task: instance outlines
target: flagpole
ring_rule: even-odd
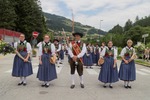
[[[73,9],[72,12],[72,33],[74,33],[74,18]]]

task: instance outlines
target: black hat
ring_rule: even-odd
[[[79,32],[76,32],[72,34],[75,38],[75,35],[79,35],[82,39],[83,35],[83,34]]]
[[[58,39],[54,39],[53,42],[57,41],[58,42],[60,41]]]

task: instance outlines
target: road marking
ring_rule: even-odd
[[[141,71],[136,70],[136,74],[137,73],[141,75],[148,75],[148,74]]]
[[[4,72],[7,73],[11,73],[12,71],[12,69],[9,70]]]
[[[98,75],[98,71],[97,73],[94,69],[87,69],[85,70],[89,73],[87,74],[94,75]]]
[[[58,67],[60,68],[56,67],[56,71],[58,75],[61,71],[63,67],[63,66]],[[37,74],[38,70],[38,67],[34,67],[33,69],[33,73],[36,74]],[[4,72],[5,73],[11,73],[12,71],[12,69],[9,70]]]
[[[150,70],[144,69],[140,69],[140,70],[145,72],[150,73]]]
[[[58,75],[61,71],[63,67],[64,66],[59,66],[61,67],[56,67],[56,71]]]
[[[38,67],[34,67],[36,68],[33,68],[33,73],[36,74],[37,74],[38,70]]]

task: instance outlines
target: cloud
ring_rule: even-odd
[[[114,25],[119,24],[123,26],[128,19],[130,19],[134,22],[135,18],[137,15],[141,17],[148,16],[150,11],[150,0],[41,0],[43,11],[47,12],[64,16],[64,17],[71,18],[71,10],[72,8],[75,16],[75,21],[81,22],[81,23],[93,26],[97,28],[101,27],[100,26],[100,20],[103,20],[102,25],[102,29],[107,31],[113,27]]]

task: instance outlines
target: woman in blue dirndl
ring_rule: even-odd
[[[136,80],[136,71],[134,59],[130,58],[135,54],[135,51],[133,47],[132,46],[133,43],[132,40],[128,40],[127,42],[127,46],[122,49],[121,53],[122,61],[120,66],[119,75],[120,80],[123,80],[124,82],[124,87],[127,88],[131,88],[130,82]]]
[[[53,44],[49,42],[50,40],[50,39],[49,35],[45,35],[44,37],[44,41],[39,44],[39,67],[37,77],[40,81],[43,81],[43,84],[40,86],[45,87],[49,87],[50,83],[49,82],[57,78],[56,67],[55,69],[55,64],[52,64],[50,61],[50,57],[54,56],[55,54],[55,48],[54,44]]]
[[[109,87],[112,88],[113,88],[112,83],[114,83],[118,81],[118,76],[117,61],[117,51],[113,46],[113,45],[112,41],[109,41],[108,43],[108,47],[105,47],[101,53],[101,56],[100,57],[104,59],[104,64],[102,64],[102,66],[99,76],[98,80],[104,83],[104,86],[102,87],[106,88],[107,87],[106,84],[109,83]]]
[[[20,83],[19,81],[18,86],[22,85],[26,86],[27,85],[26,78],[27,77],[33,74],[31,61],[30,56],[31,50],[32,52],[31,46],[25,39],[25,35],[23,34],[21,34],[19,38],[19,41],[14,44],[15,49],[16,47],[16,52],[17,52],[15,57],[14,58],[13,68],[12,72],[12,76],[15,77],[20,77]]]
[[[96,45],[95,50],[95,61],[97,66],[98,66],[98,62],[100,54],[100,49],[98,45]]]
[[[84,67],[85,65],[87,69],[88,68],[90,67],[92,70],[93,60],[92,62],[92,57],[91,48],[89,44],[87,47],[87,51],[85,55],[83,57]]]
[[[96,46],[92,45],[92,49],[91,53],[92,51],[91,55],[92,53],[92,58],[93,64],[96,64],[96,56],[95,47]]]
[[[62,65],[62,61],[64,60],[64,49],[65,49],[63,44],[61,44],[60,57],[60,62]]]

